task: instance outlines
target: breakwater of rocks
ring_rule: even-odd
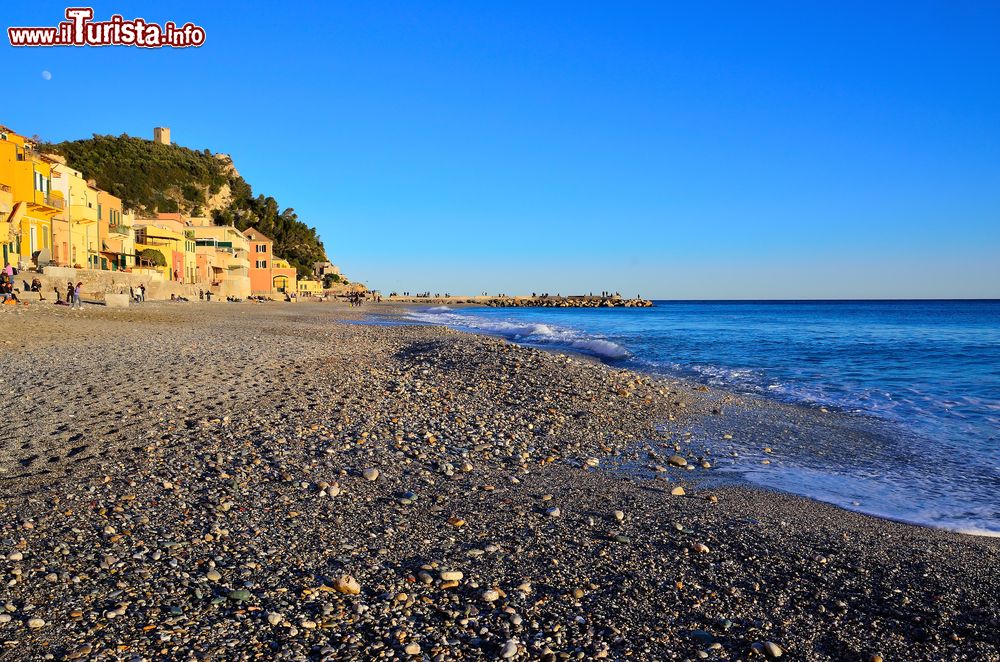
[[[631,299],[616,297],[569,296],[571,297],[501,297],[489,299],[484,304],[491,307],[544,307],[577,308],[649,307],[653,307],[653,301],[639,298]]]
[[[495,307],[607,308],[628,307],[653,307],[654,303],[650,300],[639,298],[630,299],[617,296],[505,296],[488,296],[484,295],[474,296],[409,296],[393,294],[384,300],[391,303],[418,304],[427,306],[442,305],[473,305]]]

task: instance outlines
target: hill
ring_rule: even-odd
[[[99,187],[122,199],[126,209],[149,215],[159,212],[181,212],[192,216],[210,215],[217,224],[231,224],[242,230],[252,226],[273,239],[275,254],[289,261],[303,275],[312,272],[312,262],[328,260],[317,230],[300,221],[292,208],[281,209],[275,197],[254,194],[250,185],[240,175],[229,156],[205,150],[199,151],[175,145],[167,145],[126,135],[114,136],[94,134],[93,138],[42,145],[40,149],[65,156],[69,166],[81,171],[85,177],[94,179]]]

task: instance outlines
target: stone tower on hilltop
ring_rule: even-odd
[[[166,145],[171,145],[170,127],[154,127],[154,142]]]

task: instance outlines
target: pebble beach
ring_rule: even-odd
[[[406,309],[396,305],[159,303],[124,308],[33,306],[0,309],[0,569],[0,660],[769,660],[1000,660],[1000,540],[895,523],[793,496],[713,480],[715,457],[686,442],[684,430],[741,403],[740,396],[614,368],[582,357],[546,352],[441,327],[365,323],[368,311],[390,316]]]

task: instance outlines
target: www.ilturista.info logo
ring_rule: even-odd
[[[126,20],[120,15],[114,15],[107,21],[93,21],[94,11],[89,7],[72,7],[65,10],[66,20],[53,27],[9,27],[7,31],[11,46],[19,47],[60,46],[134,46],[146,48],[172,47],[176,48],[197,47],[205,43],[205,29],[189,22],[179,27],[173,22],[167,22],[163,25],[148,22],[141,18]]]

